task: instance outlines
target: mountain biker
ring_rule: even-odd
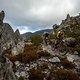
[[[55,46],[54,47],[55,49],[59,47],[57,47],[59,43],[61,45],[63,43],[64,33],[64,32],[59,30],[57,33],[56,38],[57,40],[55,42]]]
[[[43,40],[46,45],[48,44],[49,34],[48,32],[44,32],[43,35],[44,40],[43,38]]]

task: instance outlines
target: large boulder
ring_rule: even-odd
[[[24,52],[24,47],[25,45],[24,41],[20,41],[12,50],[12,55],[14,55],[12,56],[17,55]]]
[[[69,47],[74,47],[76,44],[76,39],[71,37],[64,39],[65,44]]]

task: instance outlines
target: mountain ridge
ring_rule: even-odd
[[[27,32],[21,35],[24,37],[31,37],[31,36],[40,34],[40,35],[44,33],[45,32],[52,32],[54,30],[52,29],[42,29],[44,30],[40,30],[33,33],[31,32]]]

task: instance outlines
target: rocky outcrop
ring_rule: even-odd
[[[22,38],[18,29],[17,29],[14,34],[15,38],[15,43],[17,43],[21,41],[22,39]]]
[[[11,48],[11,49],[15,47],[15,45],[19,44],[17,43],[19,42],[23,39],[22,38],[20,34],[18,29],[14,32],[11,26],[7,23],[3,23],[3,18],[4,20],[5,15],[4,11],[1,11],[0,14],[0,46],[1,44],[0,49],[1,47],[0,51],[1,49],[0,53],[4,52],[3,51],[8,49]]]
[[[3,25],[3,20],[5,16],[5,14],[3,10],[0,12],[0,25]]]
[[[58,25],[57,29],[59,30],[63,30],[61,29],[66,30],[73,31],[73,29],[77,28],[75,27],[79,28],[78,27],[80,28],[80,15],[73,17],[71,17],[68,13],[67,16],[65,20],[62,20],[61,24],[59,25]],[[53,25],[53,27],[54,27],[54,26]]]
[[[3,49],[7,49],[14,45],[15,45],[14,38],[14,32],[10,25],[7,23],[3,23],[3,18],[4,20],[5,15],[4,11],[1,11],[0,14],[0,43],[2,52],[1,50],[0,53],[1,53],[5,50]]]
[[[5,46],[6,49],[10,49],[9,48],[14,46],[15,45],[14,36],[14,32],[10,25],[7,23],[3,23],[2,38],[2,47],[4,48]]]
[[[19,30],[16,30],[14,34],[14,32],[11,26],[7,23],[3,23],[3,18],[4,20],[5,15],[4,11],[1,11],[0,14],[0,80],[16,80],[15,75],[12,68],[13,65],[11,61],[10,63],[10,60],[8,58],[4,57],[4,54],[6,54],[5,52],[3,55],[3,51],[9,49],[11,49],[13,51],[16,45],[16,50],[14,50],[18,52],[15,54],[21,53],[23,50],[23,42],[20,42],[22,39],[20,35]]]

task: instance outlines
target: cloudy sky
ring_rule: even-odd
[[[79,12],[80,14],[80,0],[0,0],[0,11],[3,10],[4,10],[6,15],[5,18],[4,22],[7,22],[11,25],[14,30],[14,32],[17,28],[19,29],[21,34],[26,32],[30,32],[30,31],[32,32],[43,29],[52,28],[52,25],[56,23],[57,24],[58,24],[64,19],[65,19],[67,14],[69,13],[71,16],[78,15]]]

